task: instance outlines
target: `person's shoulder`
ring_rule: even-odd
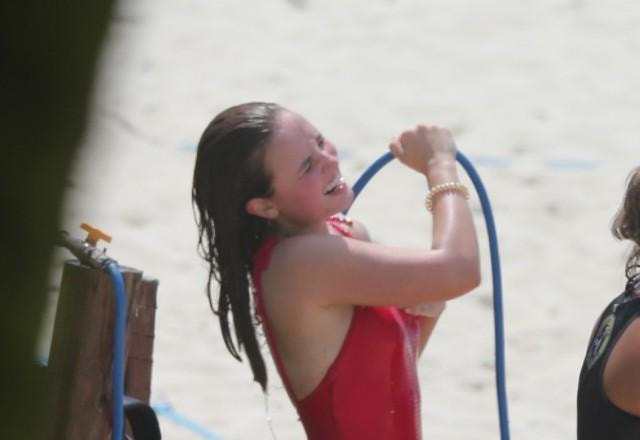
[[[638,372],[640,368],[640,327],[640,317],[636,317],[626,328],[618,340],[609,356],[604,373],[604,386],[608,397],[614,404],[625,411],[640,417],[640,376]]]
[[[322,256],[327,253],[330,253],[348,238],[340,235],[324,234],[302,234],[282,239],[274,249],[271,259],[287,265],[292,264],[306,264],[311,260]]]
[[[317,280],[328,277],[338,267],[349,247],[347,242],[354,240],[340,235],[306,234],[286,238],[279,241],[272,251],[268,273],[264,276],[266,283],[271,286],[273,291],[286,292],[303,292],[309,297],[303,301],[307,302],[312,298],[311,291],[319,288]],[[289,295],[291,300],[296,299],[298,295]]]

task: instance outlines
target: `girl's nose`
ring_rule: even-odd
[[[338,164],[338,160],[337,156],[334,150],[334,152],[327,151],[323,151],[322,153],[323,159],[322,157],[323,163],[323,170],[333,170]]]

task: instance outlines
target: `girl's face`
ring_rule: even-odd
[[[300,115],[286,110],[281,110],[276,117],[276,130],[265,152],[265,165],[272,178],[273,195],[269,199],[277,213],[275,219],[282,232],[293,234],[326,230],[324,220],[329,216],[342,211],[349,207],[353,199],[353,192],[341,176],[335,146],[328,140],[323,137],[321,133]]]

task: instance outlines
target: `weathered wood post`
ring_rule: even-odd
[[[115,305],[112,282],[108,274],[74,261],[65,262],[49,359],[48,373],[53,384],[52,401],[63,402],[55,409],[55,424],[52,440],[106,440],[110,437],[112,417],[111,394]],[[130,360],[127,366],[125,378],[127,391],[131,391],[133,397],[148,402],[150,393],[157,280],[143,280],[142,271],[121,266],[126,292],[127,316],[127,350]]]
[[[155,321],[155,311],[157,307],[157,292],[158,280],[143,278],[139,286],[138,292],[129,310],[129,316],[127,330],[127,337],[126,354],[127,361],[125,377],[125,394],[147,403],[150,399],[153,358],[153,352]]]

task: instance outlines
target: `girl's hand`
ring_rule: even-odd
[[[418,125],[415,129],[402,132],[400,136],[392,141],[389,148],[394,156],[407,166],[423,174],[427,175],[432,168],[440,163],[448,163],[455,162],[456,148],[453,138],[449,130],[445,128],[433,125]]]

